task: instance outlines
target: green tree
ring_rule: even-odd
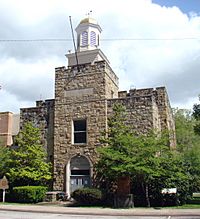
[[[10,152],[9,148],[4,146],[0,145],[0,178],[4,178],[2,177],[7,174],[8,170],[9,170],[8,165],[7,165],[10,159]]]
[[[200,137],[194,132],[194,128],[196,124],[196,120],[192,114],[191,110],[183,109],[174,109],[173,112],[175,120],[176,133],[177,145],[177,150],[181,152],[187,151],[188,150],[192,148],[196,145],[198,145],[200,141]]]
[[[97,149],[100,154],[101,159],[99,161],[97,166],[99,170],[100,171],[105,168],[107,172],[103,171],[102,172],[103,176],[107,178],[114,179],[118,178],[120,176],[127,175],[129,171],[129,167],[127,170],[126,154],[132,152],[130,151],[133,138],[129,128],[125,124],[125,118],[126,116],[125,111],[122,105],[118,104],[117,104],[113,106],[113,111],[114,115],[108,120],[108,131],[104,133],[100,140],[101,143],[104,144],[104,147]]]
[[[10,159],[8,163],[9,169],[7,175],[10,181],[13,185],[43,185],[47,183],[52,177],[51,170],[51,164],[46,162],[46,155],[45,151],[43,147],[40,143],[40,132],[38,128],[36,128],[29,122],[24,125],[22,130],[21,130],[16,138],[16,142],[18,146],[16,149],[10,149]]]
[[[194,104],[194,109],[193,113],[189,110],[175,109],[174,111],[174,115],[176,127],[177,147],[177,149],[181,154],[183,158],[184,162],[184,167],[186,168],[186,172],[190,175],[190,191],[192,192],[199,191],[200,189],[200,136],[198,132],[197,131],[196,127],[198,127],[198,118],[199,120],[198,111],[198,106]]]
[[[193,115],[196,120],[196,123],[194,127],[194,132],[199,135],[200,135],[200,104],[194,104],[193,107]],[[199,94],[199,98],[200,100],[200,96]]]
[[[180,165],[181,161],[174,151],[169,150],[167,135],[162,134],[159,138],[157,133],[152,132],[147,135],[139,135],[131,131],[131,127],[127,126],[125,122],[126,120],[126,115],[124,107],[122,105],[116,104],[113,108],[113,115],[108,122],[108,130],[101,139],[101,141],[105,146],[98,150],[100,154],[100,158],[97,166],[97,170],[106,180],[113,181],[122,176],[129,176],[133,179],[137,179],[137,181],[143,185],[145,191],[144,193],[147,206],[150,206],[149,187],[160,178],[165,179],[166,183],[162,183],[162,188],[172,184],[173,179],[175,184],[175,179],[184,179],[186,176]]]

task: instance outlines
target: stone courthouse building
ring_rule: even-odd
[[[79,24],[76,29],[77,35],[77,53],[70,53],[66,55],[68,60],[68,67],[60,67],[55,69],[55,99],[40,101],[36,101],[36,107],[30,108],[23,108],[20,112],[20,122],[21,128],[26,121],[31,121],[42,130],[42,141],[48,153],[48,160],[52,161],[53,165],[53,190],[65,191],[68,195],[76,189],[85,186],[91,186],[93,179],[93,166],[97,157],[96,148],[101,146],[99,142],[99,138],[102,132],[107,129],[107,121],[112,112],[112,108],[115,103],[120,103],[125,106],[127,113],[127,123],[135,130],[139,133],[146,133],[152,129],[163,130],[169,130],[171,133],[169,142],[171,147],[175,146],[174,125],[170,105],[165,87],[150,88],[144,89],[131,89],[129,92],[125,91],[119,91],[118,84],[118,78],[111,68],[108,60],[103,52],[99,49],[100,35],[102,30],[98,23],[93,18],[85,18]]]

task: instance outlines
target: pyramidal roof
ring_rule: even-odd
[[[94,18],[88,17],[83,19],[80,21],[80,24],[90,24],[88,23],[94,24],[98,24],[96,20]]]

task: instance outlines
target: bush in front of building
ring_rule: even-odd
[[[187,201],[188,204],[200,204],[200,193],[193,193],[191,198],[188,200]]]
[[[102,193],[99,189],[93,188],[82,188],[74,191],[71,196],[78,203],[76,204],[88,206],[92,205],[94,205],[92,206],[101,204],[102,200]]]
[[[14,187],[11,193],[11,201],[15,202],[24,203],[35,203],[43,201],[46,193],[47,191],[47,187],[41,186],[23,186],[19,187]]]

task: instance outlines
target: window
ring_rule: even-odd
[[[82,143],[87,143],[87,139],[86,126],[86,120],[75,120],[74,123],[74,144],[80,143],[84,144]]]
[[[82,46],[87,46],[88,44],[88,32],[84,31],[82,34]]]
[[[96,44],[96,33],[93,31],[91,31],[90,36],[90,42],[91,46],[95,46]]]

